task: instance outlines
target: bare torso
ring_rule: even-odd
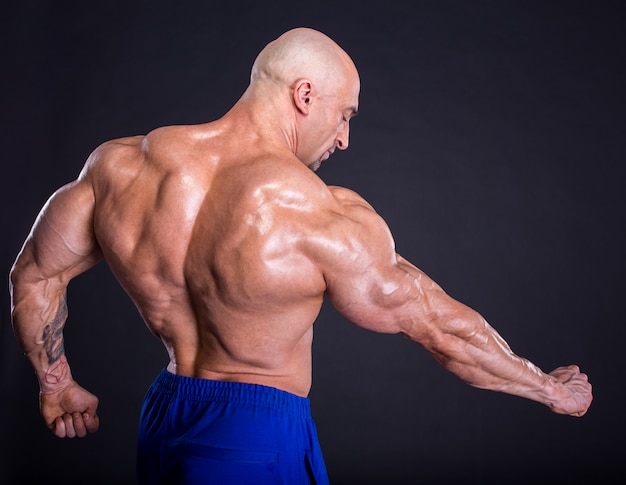
[[[220,124],[213,124],[212,129],[193,127],[171,127],[159,129],[145,137],[134,137],[111,142],[100,150],[101,156],[93,165],[96,203],[94,225],[97,240],[111,269],[132,298],[151,331],[163,341],[170,356],[169,370],[182,375],[269,385],[300,395],[307,395],[311,384],[311,359],[312,325],[321,307],[325,285],[322,274],[306,255],[306,246],[316,225],[324,224],[319,205],[332,204],[334,200],[328,188],[307,168],[288,152],[263,151],[257,144],[252,151],[231,146],[232,140],[222,136]]]

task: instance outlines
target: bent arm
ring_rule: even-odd
[[[591,402],[591,387],[585,375],[575,366],[560,368],[548,374],[526,359],[515,354],[504,339],[485,320],[480,314],[449,296],[430,278],[395,252],[393,240],[385,222],[366,204],[353,196],[343,201],[343,224],[347,229],[340,232],[340,244],[328,245],[323,257],[328,296],[333,304],[347,319],[364,328],[383,333],[401,333],[422,346],[445,368],[472,386],[506,393],[537,401],[547,406],[554,412],[579,416],[585,413]]]
[[[74,382],[65,354],[63,335],[63,330],[68,313],[66,301],[66,288],[71,279],[96,264],[102,257],[93,233],[93,218],[94,198],[91,186],[82,177],[56,191],[42,209],[11,270],[10,283],[13,328],[19,344],[32,365],[39,380],[42,414],[47,423],[58,436],[83,435],[85,430],[98,424],[94,420],[97,400]],[[89,421],[85,427],[80,419],[75,430],[70,418],[74,412],[86,413]]]

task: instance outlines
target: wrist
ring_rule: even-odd
[[[52,394],[66,388],[73,381],[69,365],[64,354],[60,358],[50,364],[49,366],[38,373],[38,377],[41,394]]]
[[[559,383],[549,375],[546,375],[544,384],[538,394],[540,399],[535,399],[548,407],[548,408],[553,409],[555,408],[556,404],[559,400]]]

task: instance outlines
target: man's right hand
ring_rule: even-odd
[[[96,412],[98,404],[98,398],[81,387],[76,382],[72,382],[67,388],[51,393],[40,393],[40,407],[41,413],[47,425],[58,438],[65,438],[84,437],[89,433],[95,433],[99,427],[99,418]]]
[[[570,366],[560,367],[549,373],[563,388],[562,397],[549,404],[550,409],[557,414],[565,414],[579,417],[584,415],[591,404],[592,398],[592,387],[586,374],[580,372],[579,366],[571,365]]]

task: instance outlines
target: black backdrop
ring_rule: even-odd
[[[361,114],[352,124],[351,149],[336,155],[317,173],[328,183],[347,186],[364,195],[390,224],[399,251],[460,300],[481,311],[517,351],[546,370],[575,362],[588,372],[595,387],[595,403],[582,420],[554,415],[536,403],[468,387],[438,367],[426,352],[399,336],[378,335],[353,327],[326,304],[316,325],[312,406],[333,484],[476,483],[527,483],[555,479],[600,479],[609,473],[624,474],[625,393],[623,387],[625,205],[622,172],[625,151],[625,10],[620,1],[388,1],[382,2],[191,2],[187,1],[15,2],[2,13],[2,204],[1,273],[6,274],[41,205],[54,189],[74,178],[91,150],[106,139],[145,132],[160,125],[204,122],[221,116],[244,91],[254,56],[268,42],[290,27],[310,26],[328,33],[353,56],[362,76]],[[103,263],[70,284],[66,348],[76,379],[100,397],[101,431],[83,440],[57,440],[39,418],[35,377],[11,335],[8,292],[2,294],[0,346],[0,483],[133,483],[136,423],[143,392],[167,358]]]

